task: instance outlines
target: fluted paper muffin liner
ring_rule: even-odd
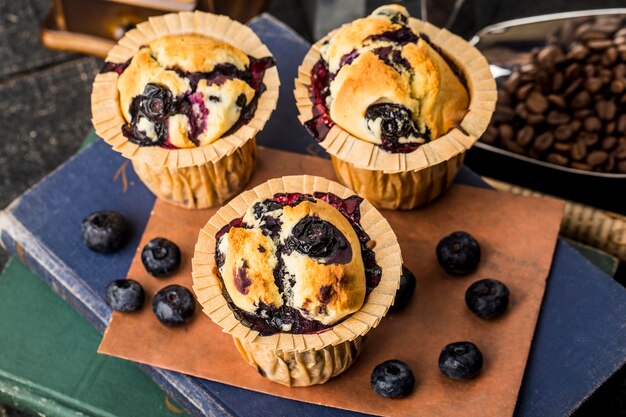
[[[205,208],[220,205],[243,189],[250,179],[254,168],[256,152],[255,136],[264,126],[277,104],[280,83],[276,66],[266,69],[263,80],[267,89],[259,96],[257,108],[252,119],[233,133],[219,139],[208,145],[183,149],[168,149],[157,146],[143,147],[130,142],[122,133],[121,128],[126,122],[121,112],[117,87],[118,74],[114,72],[98,74],[95,79],[91,97],[92,121],[98,135],[125,157],[131,160],[139,177],[158,198],[188,208]],[[106,61],[114,63],[124,63],[133,57],[142,46],[157,38],[168,35],[197,34],[220,40],[235,46],[248,55],[257,58],[272,56],[271,52],[250,28],[225,16],[196,11],[166,14],[162,16],[152,17],[128,32],[109,52]]]
[[[192,261],[193,289],[205,313],[225,332],[233,337],[236,347],[247,362],[270,380],[289,386],[307,386],[322,383],[348,369],[361,351],[366,336],[371,329],[377,326],[392,304],[399,284],[402,270],[402,258],[396,236],[389,224],[373,205],[364,199],[360,206],[361,224],[366,233],[370,236],[378,265],[382,268],[382,277],[379,285],[372,290],[359,310],[341,322],[322,332],[307,334],[278,333],[268,336],[263,336],[243,324],[234,314],[222,293],[222,286],[215,261],[216,233],[233,219],[243,216],[252,203],[259,198],[272,198],[275,193],[301,193],[330,192],[342,198],[354,195],[354,191],[324,178],[311,176],[288,176],[273,179],[239,195],[215,213],[200,232]]]
[[[487,128],[494,110],[497,97],[496,85],[487,61],[477,49],[456,35],[415,18],[410,18],[409,24],[416,33],[425,33],[438,51],[461,72],[468,90],[470,100],[467,113],[458,126],[442,136],[422,145],[411,153],[388,153],[377,145],[355,137],[336,123],[320,144],[331,156],[336,174],[341,183],[351,188],[378,207],[392,209],[411,209],[431,201],[447,188],[462,165],[465,153],[478,139]],[[320,58],[320,45],[334,35],[334,30],[312,46],[298,70],[294,93],[299,113],[299,119],[303,124],[313,118],[313,103],[310,98],[311,74],[312,68]]]

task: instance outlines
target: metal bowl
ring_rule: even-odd
[[[621,196],[626,187],[626,174],[594,172],[559,166],[518,154],[479,141],[467,154],[466,163],[479,174],[496,178],[547,193],[620,213],[626,214],[626,199]],[[490,63],[491,70],[497,82],[506,79],[511,72],[510,68],[528,60],[530,52],[533,48],[544,45],[549,34],[562,25],[569,23],[576,25],[585,21],[591,17],[603,15],[626,15],[626,8],[593,10],[552,14],[513,20],[491,25],[478,32],[470,42],[481,51]]]

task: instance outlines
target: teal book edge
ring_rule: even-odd
[[[142,416],[165,417],[187,416],[180,408],[133,363],[95,353],[102,336],[36,276],[16,259],[11,258],[0,276],[0,317],[9,318],[0,321],[0,402],[31,414],[52,417],[92,416],[97,417],[129,417]]]

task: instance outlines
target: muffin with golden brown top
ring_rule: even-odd
[[[133,165],[140,178],[159,197],[176,204],[191,208],[203,208],[223,203],[246,184],[253,171],[256,152],[255,135],[263,126],[276,104],[279,83],[274,61],[269,51],[250,29],[223,16],[196,12],[171,14],[153,18],[127,33],[109,53],[102,71],[96,78],[92,95],[93,122],[97,132],[118,151],[133,161]]]
[[[257,59],[248,56],[238,49],[222,41],[199,35],[172,35],[158,38],[141,48],[122,71],[117,82],[121,110],[127,123],[123,129],[124,135],[132,142],[142,146],[160,145],[169,148],[187,148],[212,144],[238,123],[245,123],[255,112],[253,100],[263,90],[262,80],[265,70],[274,63],[269,57]]]
[[[462,161],[463,153],[483,131],[495,104],[494,84],[486,62],[476,50],[456,36],[410,17],[406,9],[399,5],[387,5],[374,10],[369,16],[354,21],[332,32],[312,47],[301,66],[295,92],[301,120],[310,132],[332,156],[335,169],[340,180],[382,208],[411,208],[435,198],[449,183]],[[472,93],[480,91],[485,103],[471,102]]]
[[[377,324],[393,301],[399,282],[401,262],[397,241],[388,224],[372,206],[349,190],[321,178],[301,176],[273,180],[239,196],[212,218],[200,234],[193,260],[194,289],[207,314],[234,337],[237,346],[246,360],[271,380],[293,386],[302,386],[322,383],[348,368],[359,354],[366,332]],[[225,218],[223,213],[231,213],[235,207],[240,216],[233,219]],[[225,317],[225,305],[231,311],[232,318]]]
[[[465,87],[442,57],[429,43],[426,37],[415,32],[408,25],[408,13],[403,6],[391,5],[378,8],[370,15],[340,29],[321,45],[321,58],[328,70],[329,77],[325,100],[331,119],[355,136],[378,145],[387,152],[408,152],[423,144],[444,134],[460,122],[468,107],[468,95]]]

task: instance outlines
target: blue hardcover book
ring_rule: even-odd
[[[0,214],[0,239],[6,249],[17,256],[98,329],[103,332],[111,312],[102,297],[105,286],[111,279],[125,276],[155,199],[136,177],[129,163],[100,140],[81,152],[19,198]],[[563,241],[557,245],[554,262],[516,410],[516,417],[558,417],[568,415],[626,361],[626,290],[594,266]],[[355,416],[360,414],[275,397],[148,366],[140,366],[193,416],[263,416],[271,412],[275,416]],[[292,91],[297,68],[309,45],[284,25],[268,15],[249,23],[276,57],[282,83],[278,108],[258,138],[261,145],[297,152],[320,153],[298,121]],[[80,240],[79,223],[87,213],[110,208],[124,214],[134,228],[133,239],[121,252],[105,256],[87,251]],[[475,186],[486,187],[480,178],[463,168],[456,181]]]

